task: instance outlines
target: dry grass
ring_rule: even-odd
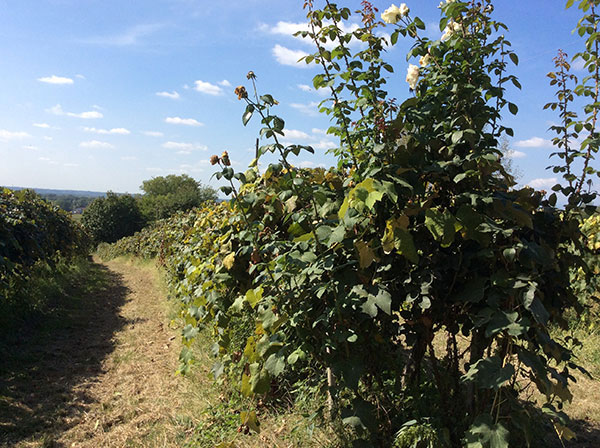
[[[169,302],[157,270],[150,263],[141,264],[121,259],[95,265],[101,286],[76,299],[72,307],[57,316],[56,322],[46,328],[18,338],[18,342],[9,352],[12,362],[0,371],[0,447],[75,447],[80,448],[153,447],[213,447],[223,442],[229,447],[325,447],[331,434],[318,427],[311,438],[306,435],[306,422],[300,414],[286,411],[281,414],[258,412],[262,430],[259,434],[238,432],[240,424],[238,411],[252,409],[253,403],[236,401],[234,409],[225,389],[217,387],[208,377],[211,361],[206,344],[200,344],[197,365],[188,377],[175,375],[180,347],[179,331],[169,317]]]

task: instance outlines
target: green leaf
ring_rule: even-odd
[[[254,106],[251,104],[249,104],[246,108],[245,112],[242,117],[242,122],[245,127],[250,120],[253,114],[254,110]]]
[[[447,211],[441,212],[436,209],[428,209],[425,214],[425,225],[436,241],[440,242],[442,247],[449,247],[453,242],[456,231],[459,226],[457,221],[451,213]]]
[[[504,384],[512,378],[515,372],[512,364],[508,364],[503,367],[501,358],[498,356],[492,356],[492,357],[481,359],[471,366],[468,372],[462,377],[462,381],[467,382],[474,382],[481,388],[497,390]]]
[[[419,258],[414,242],[413,238],[409,231],[401,229],[397,229],[394,231],[395,239],[395,246],[399,254],[404,256],[410,261],[416,264],[419,262]]]
[[[252,392],[256,394],[263,394],[267,393],[270,389],[270,384],[271,380],[268,371],[261,369],[257,363],[250,366],[251,374],[251,379],[250,384]]]
[[[265,368],[269,373],[272,377],[276,377],[280,375],[285,369],[285,365],[286,365],[284,356],[278,353],[272,353],[269,357],[265,363]]]
[[[189,340],[187,341],[194,339],[197,335],[199,333],[199,329],[195,326],[189,324],[184,327],[184,328],[182,332],[184,339]]]
[[[466,448],[509,448],[509,431],[500,423],[494,423],[491,416],[488,414],[482,414],[476,418],[474,422],[465,435]]]

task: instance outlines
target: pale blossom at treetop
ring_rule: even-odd
[[[441,38],[442,41],[446,40],[449,38],[455,33],[461,30],[461,24],[457,22],[450,20],[446,26],[444,30],[444,32]]]
[[[381,16],[384,21],[389,24],[394,24],[398,22],[402,18],[406,16],[410,11],[408,7],[404,2],[398,8],[394,3],[387,9],[383,12]]]
[[[430,54],[426,54],[426,55],[420,57],[419,61],[419,65],[422,67],[428,66],[431,60],[431,56]]]
[[[419,67],[413,64],[409,64],[407,71],[406,81],[409,85],[410,89],[413,90],[415,89],[418,81],[419,73]]]

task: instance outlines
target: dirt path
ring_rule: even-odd
[[[174,374],[179,350],[178,331],[170,328],[166,301],[155,269],[121,261],[98,263],[93,267],[102,278],[104,286],[73,303],[58,322],[45,332],[19,336],[5,356],[6,364],[0,371],[0,446],[23,447],[35,446],[52,447],[171,447],[182,441],[181,421],[189,419],[181,397],[185,396],[186,382]]]

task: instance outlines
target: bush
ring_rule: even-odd
[[[83,212],[81,223],[91,236],[96,243],[105,242],[114,242],[124,237],[132,235],[143,227],[144,221],[135,198],[130,195],[118,195],[109,191],[105,198],[96,198]]]

